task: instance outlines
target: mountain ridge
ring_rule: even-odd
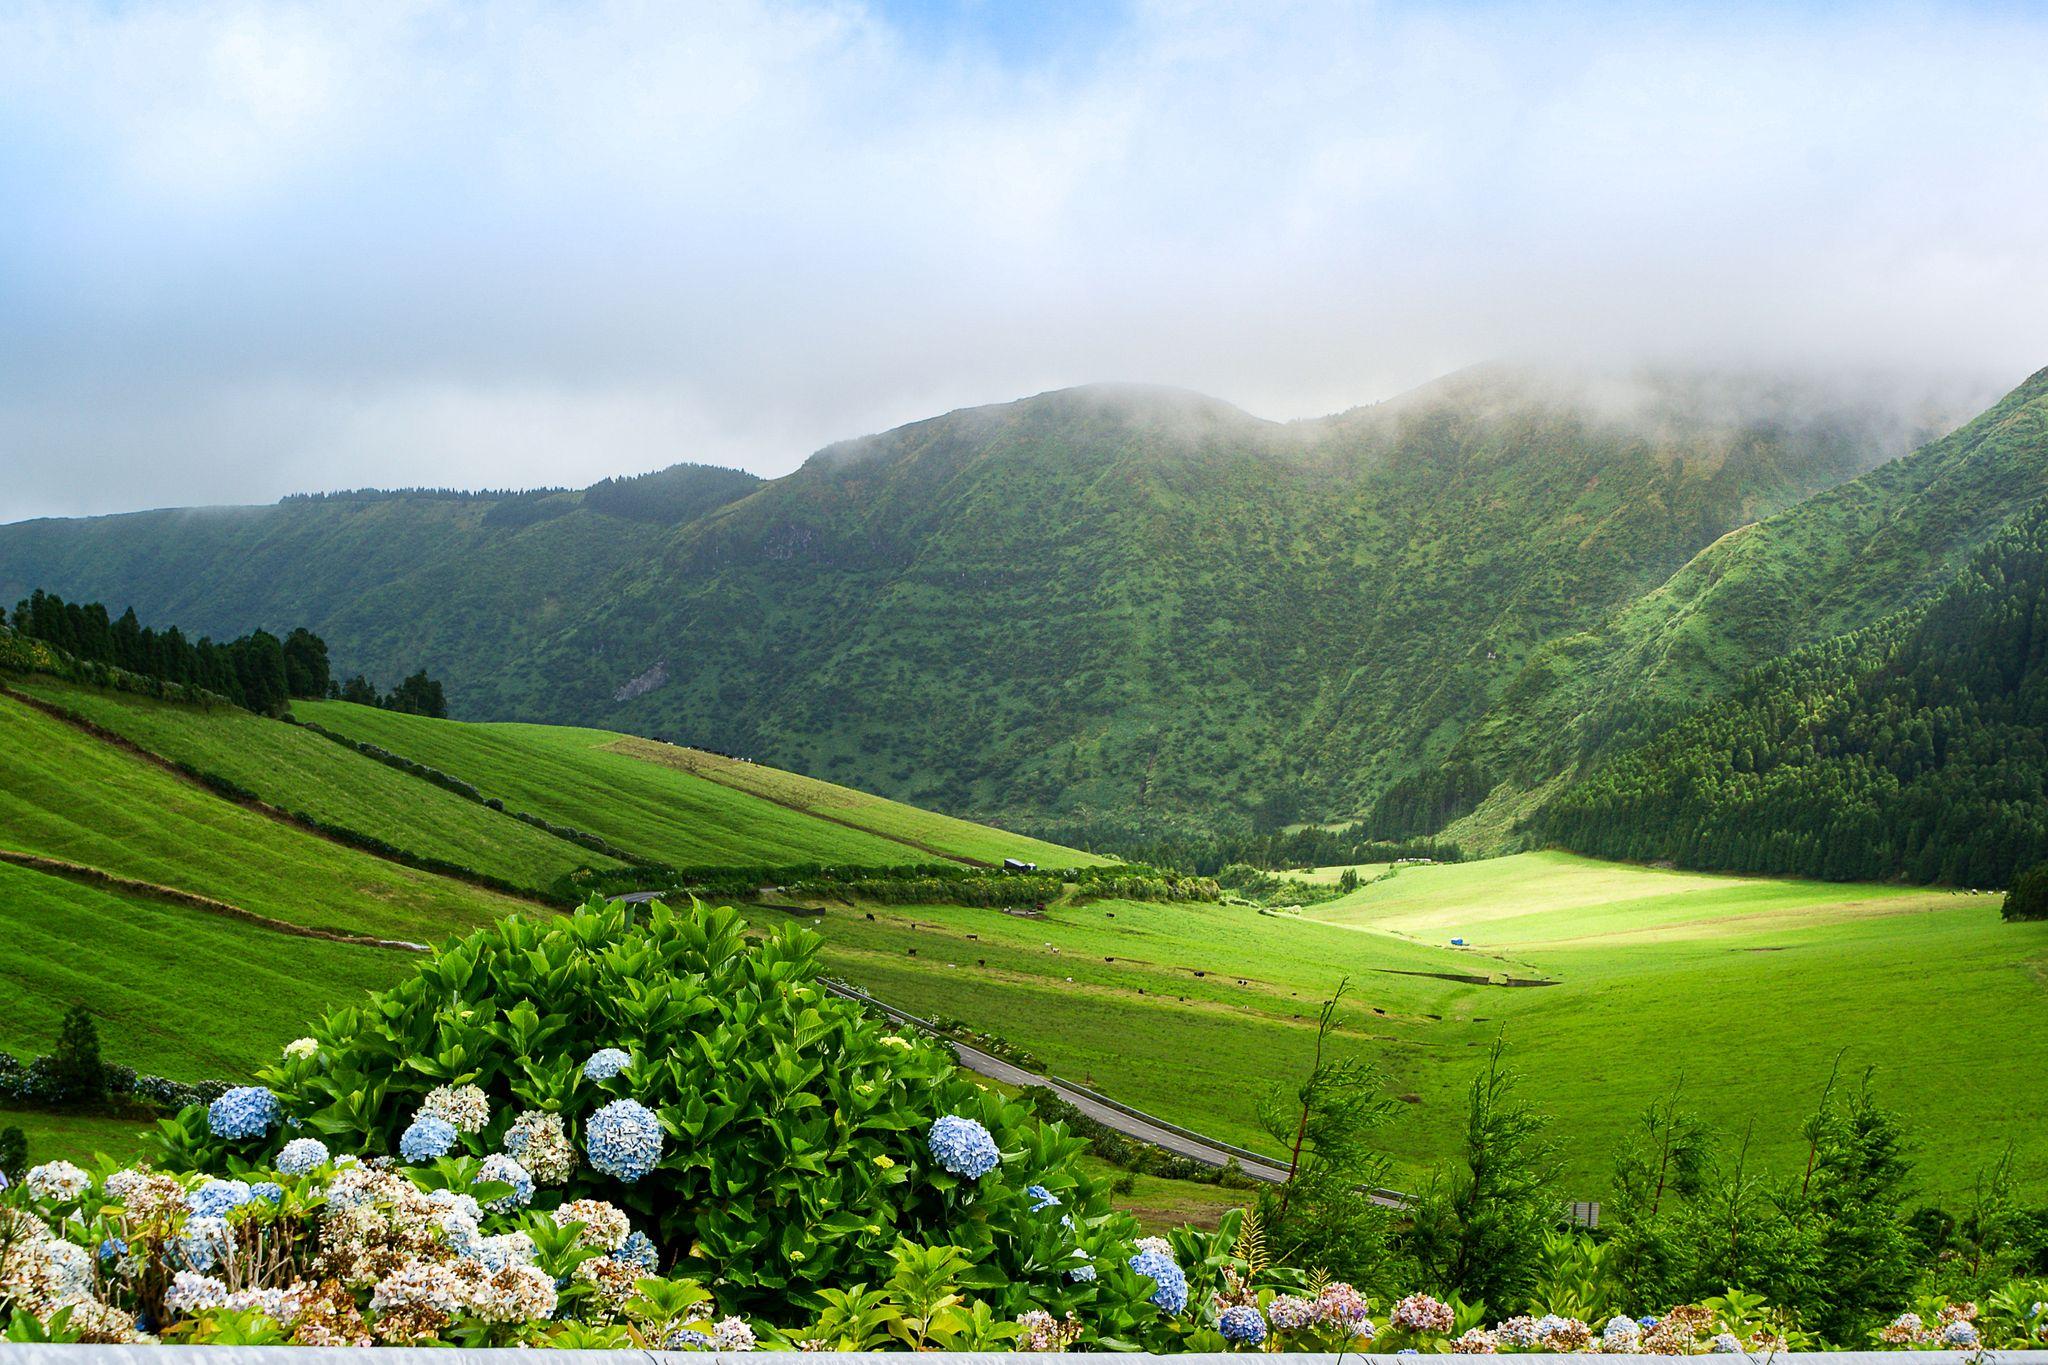
[[[674,476],[682,494],[715,483],[690,516],[633,520],[592,505],[594,489],[443,501],[423,497],[296,503],[228,518],[0,526],[0,594],[36,585],[192,622],[303,619],[328,639],[343,670],[430,666],[462,715],[597,724],[688,739],[930,806],[1007,821],[1193,824],[1345,817],[1414,796],[1398,823],[1459,815],[1500,783],[1497,755],[1458,750],[1554,643],[1580,637],[1667,583],[1722,538],[1865,474],[1891,456],[1938,386],[1869,409],[1796,382],[1685,376],[1639,381],[1620,410],[1614,380],[1565,385],[1498,368],[1465,371],[1382,403],[1304,422],[1273,423],[1201,394],[1155,386],[1090,385],[945,414],[827,447],[786,477],[763,481],[707,468]],[[659,686],[627,687],[663,661]]]

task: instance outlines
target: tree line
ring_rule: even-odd
[[[1534,825],[1541,837],[1596,856],[1672,860],[1688,866],[1849,880],[1890,879],[2000,888],[2048,858],[2048,503],[2018,518],[1930,602],[1868,629],[1806,649],[1750,674],[1732,698],[1696,711],[1655,739],[1605,764],[1560,797]]]
[[[205,635],[194,640],[174,624],[159,630],[141,623],[133,606],[114,618],[102,602],[70,602],[39,588],[17,604],[8,622],[18,634],[42,641],[80,661],[110,666],[133,674],[212,692],[254,712],[276,714],[295,698],[336,698],[419,714],[443,716],[448,712],[442,684],[420,670],[387,693],[379,693],[360,674],[343,683],[333,678],[326,641],[303,626],[290,630],[282,639],[261,627],[231,641],[217,642]]]
[[[1454,842],[1430,838],[1389,839],[1373,837],[1365,824],[1355,823],[1337,828],[1306,826],[1292,830],[1218,832],[1180,828],[1153,828],[1111,821],[1093,820],[1084,822],[1028,823],[1028,832],[1041,839],[1160,868],[1169,868],[1204,877],[1214,877],[1234,865],[1267,871],[1415,859],[1449,862],[1460,861],[1462,851]]]

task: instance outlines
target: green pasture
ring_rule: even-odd
[[[145,1153],[148,1134],[154,1119],[85,1115],[0,1107],[0,1130],[16,1126],[24,1131],[31,1164],[61,1158],[86,1166],[94,1154],[103,1154],[125,1163]]]
[[[432,719],[339,702],[297,702],[294,714],[351,738],[369,742],[462,779],[513,808],[601,836],[636,856],[679,866],[819,862],[882,866],[931,861],[931,855],[873,833],[844,827],[663,764],[648,762],[611,748],[624,737],[610,731],[514,723],[472,723]]]
[[[2048,925],[2003,923],[1996,898],[1933,890],[1700,876],[1536,853],[1487,862],[1404,869],[1393,879],[1294,916],[1224,906],[1105,903],[1055,907],[1043,921],[953,907],[828,907],[821,913],[831,967],[895,1004],[962,1019],[1031,1051],[1058,1073],[1227,1140],[1268,1148],[1254,1121],[1257,1097],[1308,1064],[1316,1003],[1348,976],[1343,1038],[1382,1067],[1401,1104],[1384,1137],[1399,1179],[1412,1179],[1458,1141],[1465,1091],[1488,1046],[1503,1032],[1529,1095],[1551,1114],[1570,1192],[1601,1198],[1612,1154],[1643,1107],[1676,1085],[1732,1144],[1753,1124],[1752,1155],[1787,1170],[1802,1155],[1797,1131],[1837,1062],[1852,1085],[1871,1067],[1877,1093],[1908,1120],[1926,1192],[1954,1196],[2011,1140],[2025,1180],[2048,1180],[2047,1103],[2034,1081],[2048,1066],[2048,1041],[2018,1022],[2040,1016],[2048,973]]]
[[[610,751],[689,773],[825,819],[848,824],[910,846],[911,862],[920,854],[998,864],[1006,857],[1035,862],[1048,869],[1110,864],[1115,860],[919,808],[807,776],[702,751],[631,736],[621,736],[605,747]]]
[[[272,720],[230,705],[203,706],[165,701],[38,676],[16,681],[16,689],[65,708],[159,756],[231,780],[275,807],[373,837],[405,852],[466,867],[523,887],[541,889],[580,867],[610,868],[617,862],[369,758],[306,729]]]
[[[197,893],[288,923],[358,934],[428,942],[517,910],[535,908],[529,903],[398,865],[318,837],[244,808],[11,698],[0,697],[0,847],[91,866],[123,877]],[[290,939],[278,951],[287,956],[307,940]]]
[[[22,1058],[50,1050],[68,1007],[83,1003],[95,1014],[105,1059],[181,1080],[246,1078],[323,1011],[390,984],[415,964],[414,954],[305,938],[147,898],[118,894],[21,867],[0,864],[0,941],[7,943],[7,969],[0,973],[0,1048]]]

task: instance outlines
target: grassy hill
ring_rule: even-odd
[[[225,704],[205,709],[42,676],[28,676],[12,682],[13,689],[80,717],[156,755],[196,771],[225,778],[273,806],[369,836],[409,853],[467,867],[522,887],[543,890],[582,867],[603,869],[621,866],[617,860],[553,836],[471,800],[367,758],[308,729],[287,725]]]
[[[674,477],[705,496],[626,499],[654,519],[625,519],[599,490],[528,497],[351,496],[234,511],[167,513],[0,528],[0,594],[39,585],[219,632],[266,620],[310,625],[332,644],[336,668],[389,679],[423,664],[447,681],[458,715],[612,726],[748,756],[917,804],[1000,822],[1217,825],[1350,815],[1395,789],[1406,824],[1470,800],[1484,766],[1425,791],[1396,785],[1438,771],[1464,733],[1498,707],[1549,643],[1598,629],[1726,534],[1868,470],[1941,423],[1916,392],[1856,393],[1762,380],[1680,374],[1592,381],[1488,368],[1327,420],[1279,425],[1179,391],[1096,387],[955,413],[827,449],[786,479],[755,485],[688,470]]]
[[[1060,1073],[1215,1134],[1260,1147],[1254,1102],[1273,1083],[1306,1066],[1316,1004],[1347,974],[1354,984],[1344,1037],[1385,1068],[1402,1104],[1385,1139],[1409,1174],[1450,1148],[1463,1124],[1463,1088],[1500,1030],[1556,1126],[1574,1192],[1600,1198],[1612,1150],[1641,1109],[1684,1075],[1686,1095],[1732,1138],[1754,1117],[1756,1154],[1785,1166],[1802,1150],[1797,1130],[1840,1050],[1845,1068],[1876,1066],[1882,1096],[1912,1123],[1928,1192],[1956,1195],[2011,1138],[2028,1179],[2048,1179],[2048,1144],[2028,1079],[2048,1060],[2048,1040],[2008,1033],[1986,1048],[1981,1021],[2038,1013],[2048,926],[2002,924],[1995,897],[1900,887],[1692,875],[1544,853],[1459,865],[1413,866],[1300,916],[1226,906],[1149,906],[1107,902],[1055,908],[1044,921],[945,907],[820,908],[834,968],[894,1003],[965,1020],[1026,1048]],[[1952,1067],[1964,1054],[1992,1070],[1958,1106]]]
[[[470,782],[489,795],[559,824],[591,831],[645,859],[678,866],[822,862],[891,867],[940,859],[995,861],[1010,855],[1061,867],[1097,863],[1102,859],[784,773],[606,731],[515,723],[484,724],[438,720],[339,702],[300,702],[294,714],[351,739],[366,741]]]
[[[14,966],[0,996],[0,1050],[34,1051],[49,1045],[65,1007],[84,999],[106,1020],[110,1056],[182,1078],[246,1073],[323,1005],[390,976],[395,951],[307,935],[429,942],[507,913],[548,913],[575,870],[620,868],[619,862],[301,727],[226,706],[167,702],[33,672],[0,678],[0,851],[44,863],[0,862],[0,911]],[[473,726],[324,702],[301,707],[327,724],[465,777],[551,818],[676,865],[840,862],[878,866],[1017,855],[1065,866],[1100,860],[785,774],[607,733],[532,726]],[[396,860],[398,854],[431,859],[545,891],[550,901],[522,898]],[[378,841],[385,857],[344,841],[350,835]],[[696,774],[690,766],[728,774],[725,782]]]
[[[116,876],[193,892],[290,925],[385,938],[427,942],[534,904],[402,866],[318,837],[244,808],[164,769],[8,697],[0,696],[0,847],[96,868]]]

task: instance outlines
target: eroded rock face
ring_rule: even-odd
[[[615,702],[623,703],[644,695],[662,686],[667,681],[666,660],[661,660],[628,681],[616,690],[613,696]]]

